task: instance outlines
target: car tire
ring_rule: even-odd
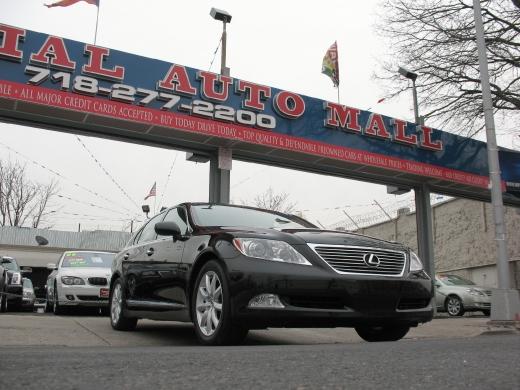
[[[48,293],[47,291],[46,295],[45,310],[46,313],[49,313],[53,311],[53,307],[52,307]]]
[[[117,278],[114,282],[110,291],[109,299],[110,321],[113,329],[121,331],[130,331],[135,329],[137,324],[138,319],[125,316],[126,300],[126,295],[124,283],[121,278]]]
[[[210,260],[203,266],[198,275],[192,292],[191,307],[191,312],[196,334],[200,343],[204,345],[231,345],[240,344],[246,337],[248,333],[247,327],[233,321],[229,285],[226,273],[220,264],[214,260]]]
[[[53,303],[52,310],[55,315],[61,315],[65,313],[65,311],[63,307],[59,304],[58,297],[58,291],[57,286],[55,286],[53,295],[54,295],[53,299]]]
[[[462,301],[458,296],[454,295],[449,295],[451,296],[448,296],[445,302],[445,309],[451,317],[452,316],[463,316],[465,312],[464,306]]]
[[[7,295],[6,297],[5,292],[4,290],[0,296],[0,312],[2,312],[2,313],[7,311]]]
[[[482,312],[484,315],[485,316],[489,317],[491,312],[491,310],[482,310]]]
[[[360,326],[354,327],[359,336],[364,340],[370,342],[395,341],[402,339],[408,332],[411,326],[405,325],[383,325],[381,326]]]

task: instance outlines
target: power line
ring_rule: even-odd
[[[211,71],[211,69],[216,57],[216,55],[219,49],[222,42],[222,35],[219,41],[218,45],[213,54],[213,57],[210,64],[208,71]]]
[[[76,138],[78,141],[80,143],[90,156],[97,164],[100,168],[110,179],[127,198],[138,208],[140,207],[137,204],[127,193],[115,180],[104,167],[96,158],[93,154],[87,147],[84,143],[80,138],[80,137],[76,135]]]
[[[60,173],[25,155],[21,153],[9,146],[4,144],[5,143],[0,142],[0,145],[35,165],[47,171],[60,178],[70,182],[78,188],[98,197],[108,202],[118,206],[130,213],[134,213],[132,211],[123,206],[119,203],[111,200],[96,192],[88,188],[77,183]]]
[[[173,161],[170,168],[166,181],[166,183],[161,194],[161,198],[159,204],[160,208],[162,205],[162,201],[166,192],[173,169],[178,156],[178,153],[176,153]]]

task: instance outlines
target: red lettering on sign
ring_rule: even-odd
[[[392,137],[388,131],[381,115],[379,114],[372,113],[369,118],[367,125],[364,132],[365,134],[377,137],[390,139]]]
[[[209,72],[205,71],[199,71],[197,74],[197,78],[202,80],[201,84],[202,88],[201,90],[202,94],[206,99],[219,102],[222,102],[227,100],[229,92],[229,86],[233,83],[233,79],[230,77]]]
[[[110,49],[101,47],[93,46],[95,45],[85,44],[85,54],[89,56],[89,60],[88,64],[83,66],[82,69],[83,73],[92,75],[111,80],[120,81],[124,80],[125,68],[121,66],[116,66],[111,69],[103,68],[103,63],[110,54]]]
[[[236,92],[239,93],[245,92],[246,97],[242,104],[243,108],[247,108],[260,111],[264,111],[264,103],[260,100],[265,100],[271,97],[271,87],[264,86],[241,80],[240,79],[236,85]]]
[[[327,118],[325,121],[325,126],[336,128],[340,128],[356,132],[361,132],[361,128],[359,122],[360,109],[353,108],[346,106],[329,102],[324,103],[324,107],[327,111]]]
[[[2,38],[2,44],[0,47],[0,57],[10,60],[21,61],[23,57],[23,52],[20,50],[18,50],[18,45],[19,41],[23,41],[26,34],[26,30],[13,27],[2,24],[0,24],[0,35]]]
[[[402,120],[394,119],[392,120],[394,127],[394,141],[402,143],[409,145],[417,146],[417,135],[413,134],[408,136],[406,133],[406,126],[407,122]]]
[[[431,150],[437,151],[441,151],[443,148],[443,144],[441,140],[438,140],[434,142],[432,140],[432,135],[433,129],[425,126],[420,126],[421,132],[422,133],[420,147]]]
[[[31,54],[30,58],[30,62],[42,65],[47,65],[50,61],[50,66],[61,69],[74,70],[76,65],[75,61],[71,61],[64,42],[62,38],[53,36],[49,36],[38,53]]]
[[[195,95],[197,91],[191,84],[188,77],[187,72],[184,66],[178,65],[172,65],[169,70],[164,79],[158,82],[158,88],[169,91],[175,91],[182,94]]]
[[[275,96],[273,104],[276,111],[281,115],[288,118],[293,119],[299,118],[305,111],[305,103],[301,96],[290,92],[285,91],[281,91]]]

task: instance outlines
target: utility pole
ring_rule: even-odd
[[[492,102],[485,39],[480,0],[473,0],[477,47],[478,53],[484,115],[486,132],[491,198],[495,229],[495,240],[497,251],[497,263],[498,289],[492,292],[491,321],[509,321],[520,315],[520,298],[518,290],[510,289],[509,270],[503,200],[502,196],[501,179]]]

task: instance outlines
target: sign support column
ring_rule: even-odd
[[[435,269],[433,243],[433,235],[432,210],[430,200],[430,192],[429,187],[425,184],[414,188],[415,192],[416,218],[418,250],[418,254],[424,265],[426,271],[433,280],[435,276]]]
[[[210,166],[209,189],[209,203],[230,203],[230,174],[232,157],[231,156],[231,149],[223,148],[219,148],[218,152],[214,154],[210,157]]]

